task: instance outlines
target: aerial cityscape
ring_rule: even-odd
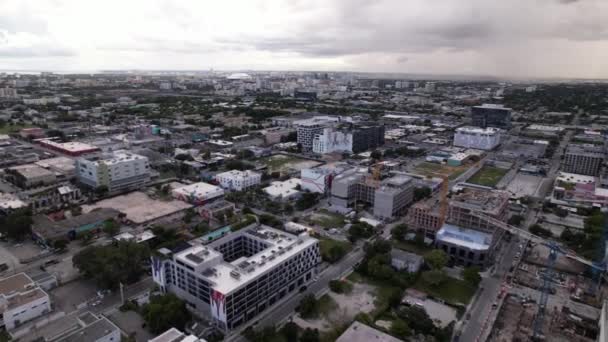
[[[469,0],[455,1],[228,1],[224,2],[114,1],[92,3],[62,1],[0,1],[0,342],[400,342],[474,342],[545,341],[608,342],[608,80],[607,3],[598,0],[494,1]]]

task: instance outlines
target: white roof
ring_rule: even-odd
[[[71,152],[78,152],[94,150],[98,149],[98,147],[93,145],[88,144],[79,142],[72,142],[60,143],[54,142],[50,140],[44,140],[44,143],[55,147],[61,149]]]
[[[23,201],[22,201],[14,195],[10,194],[0,193],[0,209],[17,209],[22,208],[27,206],[27,204]]]
[[[200,182],[173,189],[171,193],[184,196],[193,196],[200,199],[200,198],[209,199],[224,195],[224,190],[220,187],[203,182]]]
[[[269,195],[273,197],[289,197],[299,192],[299,191],[295,189],[298,185],[301,185],[301,179],[293,178],[282,182],[278,181],[272,182],[270,186],[263,189]]]
[[[436,240],[465,247],[472,250],[484,251],[489,249],[492,239],[492,235],[481,232],[476,230],[464,228],[448,224],[444,224],[441,229],[436,233]]]
[[[565,182],[574,183],[581,183],[586,184],[593,183],[595,182],[595,178],[594,176],[590,176],[571,173],[563,172],[560,171],[558,175],[557,180]]]
[[[476,127],[464,126],[466,127],[461,127],[456,129],[457,132],[476,133],[480,133],[493,134],[499,132],[499,129],[491,127],[484,128]]]

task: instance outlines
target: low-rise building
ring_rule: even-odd
[[[53,220],[47,216],[43,215],[34,216],[32,227],[32,235],[34,239],[41,244],[50,245],[51,241],[60,240],[72,240],[81,234],[90,233],[98,233],[102,228],[105,221],[113,219],[117,219],[120,214],[116,209],[104,208],[69,218],[57,220]]]
[[[222,188],[226,189],[231,190],[241,191],[258,184],[261,182],[261,174],[259,173],[248,170],[244,171],[235,170],[231,170],[226,172],[220,173],[215,176],[215,178]]]
[[[18,186],[25,189],[53,184],[57,182],[57,179],[55,173],[35,164],[28,164],[16,166],[6,169],[7,174],[12,176],[8,179]]]
[[[153,279],[162,292],[170,292],[185,300],[191,309],[212,320],[215,326],[225,331],[234,329],[249,321],[286,296],[297,292],[297,290],[313,281],[317,266],[321,261],[318,241],[304,233],[296,236],[273,228],[253,224],[236,232],[232,232],[206,245],[199,239],[192,240],[185,246],[174,250],[160,249],[159,256],[152,256]]]
[[[188,335],[173,327],[160,335],[152,339],[148,340],[148,342],[206,342],[206,339],[199,338],[194,335]]]
[[[403,341],[394,337],[374,328],[368,326],[358,321],[354,321],[344,333],[335,341],[338,342],[368,342],[372,341],[379,342],[403,342]]]
[[[268,194],[268,196],[274,200],[280,200],[285,201],[292,200],[300,196],[301,192],[297,188],[301,186],[301,180],[296,178],[292,178],[285,181],[276,181],[272,182],[270,186],[266,187],[262,190]]]
[[[206,204],[216,200],[222,199],[224,195],[224,190],[217,186],[202,182],[192,184],[175,188],[171,192],[173,197],[177,199],[197,206]]]
[[[391,265],[399,271],[405,271],[409,273],[417,273],[420,269],[423,263],[424,259],[422,256],[412,253],[393,248],[390,253],[391,257]]]
[[[0,327],[4,326],[6,330],[11,330],[26,322],[51,312],[51,302],[47,293],[36,285],[32,279],[24,273],[19,273],[6,278],[0,279],[0,315],[1,313]]]
[[[45,139],[40,141],[39,140],[39,144],[45,147],[69,156],[76,157],[94,153],[98,152],[101,150],[96,146],[79,142],[72,142],[60,143]]]
[[[0,214],[6,215],[14,211],[20,209],[25,208],[29,205],[23,201],[13,194],[5,193],[0,193]]]
[[[121,332],[118,327],[104,316],[98,316],[90,312],[85,312],[77,317],[75,324],[64,332],[56,336],[49,336],[45,338],[45,341],[50,342],[121,342]]]
[[[494,244],[494,239],[492,233],[487,233],[477,230],[465,228],[449,224],[444,224],[441,229],[437,232],[435,241],[437,248],[441,249],[452,259],[457,263],[466,267],[473,266],[478,266],[483,267],[491,262]]]

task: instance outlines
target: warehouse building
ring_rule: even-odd
[[[225,331],[229,331],[249,321],[284,297],[294,293],[312,281],[321,260],[318,241],[304,233],[296,236],[273,228],[253,224],[245,228],[227,235],[206,245],[200,239],[192,240],[185,246],[171,251],[164,248],[159,250],[160,256],[152,257],[153,278],[162,292],[170,292],[185,300],[190,308],[199,314],[210,318],[217,327]]]

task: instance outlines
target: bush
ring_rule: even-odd
[[[339,280],[333,280],[329,282],[329,287],[333,292],[342,294],[343,293],[348,293],[352,292],[353,286],[350,282]]]
[[[541,226],[537,224],[535,224],[529,228],[530,233],[531,233],[538,236],[548,238],[553,236],[552,232],[550,230],[546,229]]]

